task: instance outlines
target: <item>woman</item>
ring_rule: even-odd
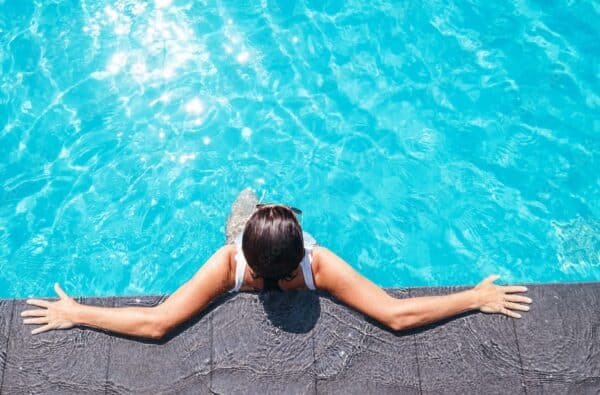
[[[477,310],[487,313],[498,313],[517,318],[521,316],[515,311],[527,311],[532,300],[519,294],[528,290],[522,286],[499,286],[492,283],[500,277],[492,275],[472,289],[450,295],[399,299],[393,297],[354,270],[346,262],[329,250],[316,244],[311,236],[303,232],[297,218],[299,210],[279,204],[260,205],[248,204],[252,199],[237,199],[232,212],[253,210],[247,222],[239,219],[245,215],[231,216],[228,226],[228,238],[235,241],[218,249],[192,278],[161,304],[153,307],[106,308],[79,304],[70,297],[56,283],[54,288],[60,298],[54,302],[30,298],[27,303],[41,308],[23,311],[24,324],[39,324],[44,325],[33,330],[34,334],[56,329],[68,329],[77,325],[99,328],[127,335],[158,339],[205,308],[214,298],[226,292],[249,291],[279,288],[283,290],[306,289],[327,291],[340,301],[396,331],[412,328],[444,319],[466,311]],[[234,238],[234,230],[243,226],[243,232]]]

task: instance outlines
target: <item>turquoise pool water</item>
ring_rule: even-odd
[[[510,282],[600,281],[600,84],[599,7],[597,1],[427,2],[307,1],[292,5],[287,1],[54,1],[0,1],[0,298],[53,294],[51,287],[56,280],[74,295],[112,295],[171,292],[192,275],[224,240],[224,226],[231,204],[242,187],[251,186],[267,201],[282,202],[304,209],[303,227],[381,286],[472,284],[494,272]]]

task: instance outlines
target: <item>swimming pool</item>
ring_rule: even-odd
[[[304,209],[303,227],[380,286],[473,284],[488,274],[497,273],[510,282],[600,281],[600,185],[599,8],[594,2],[434,2],[340,2],[306,1],[295,6],[286,1],[74,1],[38,2],[14,0],[0,2],[0,298],[51,295],[55,280],[73,295],[115,295],[170,292],[191,276],[224,240],[224,223],[237,192],[249,185],[266,201],[283,202]]]

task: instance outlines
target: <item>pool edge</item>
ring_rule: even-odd
[[[275,294],[243,294],[222,297],[164,341],[140,341],[85,328],[54,332],[33,336],[28,333],[32,327],[23,325],[19,312],[26,308],[25,299],[0,299],[1,393],[30,392],[69,392],[79,388],[91,392],[237,392],[296,392],[300,393],[367,392],[435,393],[440,391],[501,393],[506,391],[528,393],[584,393],[600,390],[600,282],[579,283],[527,284],[534,305],[519,321],[496,315],[468,314],[420,329],[395,333],[349,309],[322,293],[298,292]],[[105,305],[152,305],[160,302],[164,295],[119,297],[83,298],[86,303]],[[440,287],[388,288],[388,292],[399,297],[445,294],[465,287]]]

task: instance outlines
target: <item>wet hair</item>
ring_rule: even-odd
[[[248,264],[253,271],[255,276],[264,278],[264,290],[278,289],[278,280],[288,278],[299,265],[304,255],[304,247],[302,230],[296,216],[290,208],[280,205],[269,205],[261,207],[250,217],[245,226],[242,238],[242,250]]]

